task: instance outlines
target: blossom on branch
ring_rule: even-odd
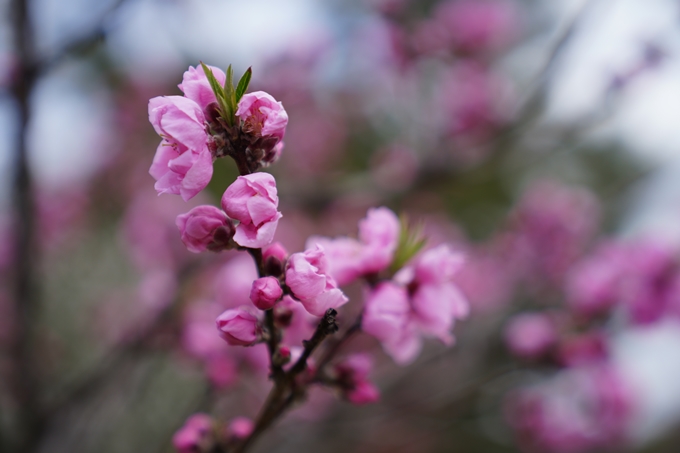
[[[230,185],[224,193],[221,201],[222,207],[228,216],[239,221],[234,237],[234,241],[243,247],[256,248],[261,248],[269,244],[272,240],[279,220],[282,216],[278,209],[278,200],[276,184],[274,177],[267,173],[255,173],[244,176],[239,176],[235,182]]]
[[[227,248],[230,241],[234,234],[234,227],[232,223],[221,210],[213,206],[206,205],[202,205],[194,208],[187,213],[179,215],[176,220],[176,224],[180,232],[182,241],[189,251],[196,253],[202,252],[208,249],[215,250],[219,250]]]
[[[319,245],[304,252],[292,254],[288,261],[285,276],[286,284],[309,313],[316,316],[322,316],[330,308],[337,308],[348,302],[347,298],[337,286],[335,280],[328,274],[328,263],[323,248]]]

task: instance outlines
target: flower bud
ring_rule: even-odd
[[[237,439],[242,439],[248,437],[252,432],[254,428],[253,421],[246,417],[240,416],[233,419],[229,424],[228,429],[228,433],[233,437]]]
[[[243,247],[260,248],[269,244],[272,240],[279,220],[283,216],[277,211],[278,201],[276,183],[274,177],[267,173],[256,173],[243,176],[239,176],[225,191],[221,201],[222,207],[228,216],[239,221],[234,237],[234,241]]]
[[[193,453],[207,450],[211,441],[212,419],[207,414],[197,413],[188,418],[183,427],[178,430],[174,435],[172,439],[173,444],[180,453]]]
[[[231,345],[248,346],[255,344],[259,339],[260,329],[258,323],[258,318],[252,313],[244,308],[225,310],[215,321],[221,337]]]
[[[179,215],[176,219],[176,224],[180,232],[182,241],[189,251],[196,253],[202,252],[208,249],[216,251],[228,248],[229,242],[234,233],[234,226],[224,213],[216,207],[205,205],[201,205],[194,208],[187,213]]]
[[[264,277],[254,280],[250,294],[250,299],[256,307],[262,310],[267,310],[273,307],[283,294],[282,289],[277,278],[269,276],[271,277]]]
[[[288,256],[287,250],[278,242],[274,242],[263,249],[263,257],[266,275],[277,276],[283,274],[284,266]]]

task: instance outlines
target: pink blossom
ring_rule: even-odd
[[[597,331],[594,331],[568,336],[562,339],[558,345],[557,356],[558,361],[564,366],[571,367],[595,364],[605,361],[609,355],[609,348],[607,338],[603,332]]]
[[[449,43],[457,50],[464,53],[493,51],[507,44],[515,37],[517,30],[517,19],[516,14],[510,2],[501,0],[456,0],[441,3],[435,13],[437,22],[446,30]]]
[[[291,254],[287,264],[285,276],[286,284],[309,313],[321,317],[329,308],[337,308],[349,301],[338,287],[333,279],[328,273],[328,264],[323,247],[317,246],[314,249],[310,249],[302,253]]]
[[[240,439],[248,437],[252,432],[254,428],[254,424],[252,420],[246,417],[240,416],[231,420],[228,427],[228,431],[234,438]]]
[[[197,153],[206,148],[208,136],[206,132],[205,117],[200,106],[193,101],[181,96],[161,96],[150,99],[148,107],[149,119],[155,130],[178,155],[190,150]]]
[[[355,354],[348,357],[336,365],[335,369],[340,387],[343,389],[343,396],[352,403],[358,405],[369,404],[378,401],[380,395],[378,389],[367,379],[373,366],[373,362],[371,356],[367,354]]]
[[[557,339],[556,329],[556,325],[548,315],[543,313],[525,313],[514,316],[508,323],[505,329],[505,342],[512,353],[522,358],[533,359],[537,358],[545,354],[555,343]]]
[[[248,346],[255,344],[259,340],[260,334],[259,320],[255,315],[243,307],[241,308],[227,310],[217,317],[216,324],[221,337],[231,345]]]
[[[254,173],[246,176],[239,176],[236,181],[229,186],[222,197],[222,207],[228,216],[239,221],[234,237],[234,241],[243,247],[260,248],[270,243],[274,235],[279,219],[283,216],[277,211],[278,203],[276,184],[273,176],[267,173]]]
[[[533,283],[562,284],[568,270],[581,255],[598,227],[599,206],[593,194],[585,190],[573,188],[548,181],[542,181],[532,185],[526,192],[512,216],[515,227],[512,256],[523,273],[526,279]]]
[[[234,229],[233,225],[224,212],[213,206],[207,205],[202,205],[194,208],[187,213],[179,215],[176,220],[176,224],[180,232],[182,241],[190,252],[198,253],[218,246],[226,246],[228,242],[234,234]]]
[[[262,91],[258,91],[243,95],[240,101],[235,115],[243,122],[243,130],[252,135],[258,137],[274,137],[280,141],[284,138],[286,126],[288,122],[288,116],[281,103],[277,101],[270,95]]]
[[[410,303],[406,289],[391,282],[383,282],[370,292],[365,299],[365,305],[362,324],[362,329],[380,341],[384,349],[397,363],[404,365],[412,362],[420,351],[422,343],[412,319]]]
[[[267,310],[273,307],[283,294],[283,291],[277,278],[269,276],[260,278],[254,281],[252,287],[250,295],[250,299],[256,307],[262,310]]]
[[[591,317],[605,314],[617,304],[622,298],[621,289],[629,256],[628,250],[620,245],[615,243],[601,245],[589,256],[574,265],[567,276],[567,301],[571,309],[581,316]]]
[[[209,182],[212,176],[213,168],[213,157],[207,145],[208,141],[208,135],[206,131],[206,120],[201,106],[192,100],[181,96],[166,96],[152,98],[149,102],[149,119],[156,131],[163,139],[157,150],[149,172],[157,181],[155,187],[159,194],[165,193],[178,194],[186,201],[200,192]]]
[[[414,264],[404,268],[395,276],[396,280],[408,285],[412,292],[412,306],[417,318],[419,328],[423,333],[435,336],[447,345],[451,345],[453,341],[450,331],[455,319],[463,319],[468,315],[469,309],[468,302],[453,282],[454,276],[462,266],[464,259],[462,254],[454,252],[446,245],[441,245],[425,252],[416,259]]]
[[[630,424],[634,398],[629,385],[619,371],[610,366],[574,369],[561,372],[555,377],[538,385],[517,391],[507,401],[507,419],[518,435],[519,442],[525,451],[547,451],[559,453],[578,453],[617,450],[626,439]]]
[[[312,236],[308,238],[306,245],[308,249],[313,247],[318,246],[323,248],[328,262],[328,272],[333,278],[339,286],[344,286],[353,282],[362,275],[362,261],[364,250],[363,244],[354,238],[346,237],[329,238],[317,236]]]
[[[368,273],[379,272],[388,267],[391,263],[398,244],[401,228],[399,220],[393,211],[384,207],[369,209],[366,217],[359,222],[359,240],[365,245],[362,261],[362,273]]]
[[[197,451],[201,451],[203,446],[210,441],[210,436],[212,428],[212,419],[207,414],[195,414],[188,418],[183,427],[174,434],[172,440],[174,447],[181,453],[193,453]]]
[[[202,66],[200,64],[195,68],[190,66],[183,76],[183,81],[178,86],[187,98],[195,102],[205,112],[206,108],[212,103],[217,102],[216,98],[204,71]],[[212,66],[208,66],[217,80],[223,87],[226,79],[224,72],[220,69]]]
[[[310,237],[307,242],[308,249],[318,244],[326,251],[329,273],[341,287],[348,284],[361,276],[379,272],[387,268],[392,262],[397,247],[401,229],[399,220],[392,210],[383,207],[369,209],[366,217],[359,222],[359,240],[347,237],[329,238],[314,236]]]

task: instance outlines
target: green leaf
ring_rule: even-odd
[[[236,106],[240,100],[245,93],[249,85],[251,79],[252,73],[252,67],[249,67],[243,75],[239,81],[236,89],[235,96]]]
[[[233,83],[233,70],[230,64],[226,72],[226,77],[224,87],[224,92],[225,104],[227,105],[227,109],[225,113],[228,117],[227,119],[229,124],[233,126],[234,122],[236,109],[235,93]]]
[[[406,216],[402,214],[400,221],[401,226],[399,239],[397,249],[395,252],[393,261],[390,267],[390,272],[395,273],[399,270],[413,257],[423,248],[427,241],[423,234],[422,224],[419,224],[414,227],[410,226]]]
[[[200,62],[201,65],[218,102],[222,116],[228,115],[228,106],[226,102],[224,89],[217,80],[214,75],[211,69],[206,65],[202,62]]]

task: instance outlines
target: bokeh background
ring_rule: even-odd
[[[451,350],[432,342],[413,365],[398,368],[369,337],[356,339],[353,348],[374,348],[377,358],[375,381],[382,392],[381,403],[356,408],[320,390],[264,438],[253,451],[396,452],[677,452],[680,438],[680,3],[673,0],[250,0],[2,0],[0,32],[0,447],[1,451],[77,452],[172,452],[171,436],[191,413],[203,411],[225,420],[238,415],[254,416],[267,391],[262,364],[247,358],[215,359],[213,300],[249,287],[240,258],[230,254],[192,255],[181,244],[173,219],[196,203],[215,203],[237,173],[232,161],[219,160],[208,193],[188,205],[172,195],[157,197],[148,171],[158,140],[147,118],[147,101],[153,96],[177,94],[183,71],[201,62],[224,68],[232,63],[238,75],[253,66],[252,89],[264,89],[283,103],[290,117],[282,158],[268,170],[276,175],[283,214],[276,237],[291,251],[301,251],[309,234],[352,235],[368,207],[384,205],[423,223],[432,243],[447,241],[466,252],[468,260],[458,282],[473,306],[470,318],[456,326],[457,343]],[[550,352],[533,353],[514,344],[511,326],[523,312],[548,318]],[[32,26],[14,13],[24,5]],[[519,331],[541,330],[529,321]],[[360,302],[360,287],[347,290]]]

